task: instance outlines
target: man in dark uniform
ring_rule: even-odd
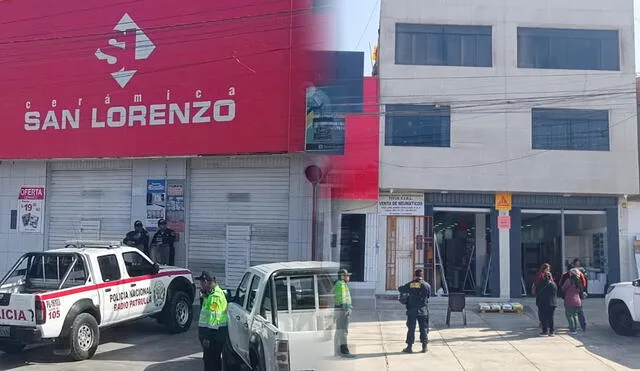
[[[415,341],[415,336],[416,322],[418,323],[420,332],[420,340],[422,344],[422,353],[426,353],[428,340],[427,336],[429,324],[428,317],[428,300],[431,294],[431,286],[423,280],[423,270],[415,270],[414,280],[398,288],[398,291],[402,294],[407,294],[408,298],[406,306],[407,310],[407,325],[408,329],[407,333],[406,342],[408,346],[402,351],[406,353],[413,353],[412,346]]]
[[[158,230],[154,235],[151,241],[151,258],[159,264],[175,265],[175,250],[174,243],[177,239],[177,233],[171,229],[167,228],[167,223],[165,219],[160,219],[158,222]]]
[[[145,253],[145,255],[149,255],[149,236],[146,230],[144,229],[143,224],[140,220],[136,220],[134,224],[134,230],[127,233],[124,239],[123,238],[123,243],[128,246],[134,247]]]

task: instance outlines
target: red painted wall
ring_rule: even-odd
[[[0,159],[173,156],[249,153],[277,153],[302,151],[304,141],[305,83],[312,79],[313,61],[303,52],[322,38],[319,32],[328,16],[310,11],[311,0],[236,0],[231,2],[200,0],[134,0],[111,2],[96,0],[66,0],[53,3],[40,0],[8,0],[0,2],[0,121],[4,140],[0,150]],[[130,79],[122,78],[119,85],[112,73],[133,74]]]
[[[379,174],[379,135],[380,115],[378,93],[378,81],[376,77],[365,77],[364,82],[363,113],[346,115],[345,152],[344,156],[331,156],[331,171],[328,179],[333,185],[331,197],[337,199],[378,200]]]

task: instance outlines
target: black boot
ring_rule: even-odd
[[[425,342],[426,343],[422,343],[422,348],[421,352],[424,353],[428,352],[427,351],[427,343]]]
[[[413,353],[412,349],[412,345],[408,345],[404,350],[403,348],[403,352],[406,353]]]
[[[347,345],[341,345],[340,348],[341,355],[346,358],[352,358],[354,357],[350,352]]]

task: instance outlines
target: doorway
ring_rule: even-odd
[[[343,214],[341,220],[340,262],[343,267],[349,270],[352,274],[351,278],[353,282],[364,282],[365,264],[365,249],[366,227],[366,214]]]
[[[562,257],[563,253],[562,248],[562,240],[563,230],[561,213],[554,213],[550,211],[545,213],[531,212],[527,210],[523,210],[522,215],[521,237],[522,253],[523,277],[527,292],[530,293],[534,277],[544,262],[550,264],[552,273],[557,280],[564,270]]]
[[[479,294],[483,286],[483,271],[488,260],[491,225],[489,210],[481,209],[453,209],[437,208],[434,213],[434,228],[436,240],[442,257],[442,261],[449,292],[463,292],[473,295]]]

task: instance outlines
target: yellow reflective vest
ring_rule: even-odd
[[[228,325],[227,302],[225,292],[217,284],[203,299],[199,320],[199,327],[215,330]]]
[[[335,283],[334,288],[335,306],[340,307],[346,310],[352,310],[352,304],[350,292],[349,288],[347,284],[344,280],[339,280]]]

